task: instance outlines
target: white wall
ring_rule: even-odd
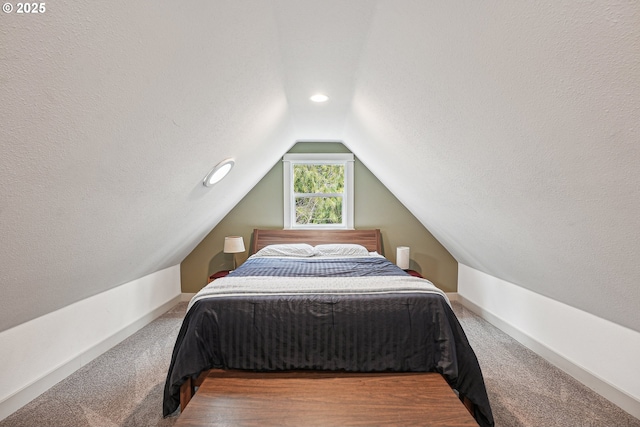
[[[633,415],[640,418],[640,370],[638,363],[640,359],[640,333],[489,275],[459,263],[458,289],[459,301],[528,347]],[[600,291],[606,293],[606,288]]]
[[[0,421],[70,374],[141,328],[166,311],[180,299],[180,278],[179,265],[175,265],[70,305],[0,333],[0,364],[3,368],[0,372]]]

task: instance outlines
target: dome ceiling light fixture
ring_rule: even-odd
[[[319,93],[316,94],[310,97],[310,100],[314,102],[319,103],[325,102],[329,99],[326,95]]]
[[[222,161],[215,166],[206,176],[203,181],[203,186],[210,187],[223,179],[232,169],[235,163],[233,159],[229,158]]]

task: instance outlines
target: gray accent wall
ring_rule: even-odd
[[[420,273],[446,292],[455,292],[457,288],[457,262],[453,257],[394,195],[356,157],[355,168],[355,207],[354,220],[356,229],[381,228],[384,255],[395,263],[396,246],[409,246],[411,250],[410,268]],[[248,257],[253,228],[283,228],[283,168],[280,160],[264,177],[211,231],[181,263],[181,275],[182,291],[186,293],[196,292],[206,285],[208,276],[218,271],[231,269],[233,264],[232,254],[223,254],[224,236],[243,235],[247,252],[235,255],[237,262],[241,263]],[[350,152],[345,146],[339,143],[315,142],[301,142],[293,146],[288,152]]]

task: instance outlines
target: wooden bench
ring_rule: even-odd
[[[352,426],[357,425],[380,426],[384,425],[419,426],[478,426],[474,419],[440,374],[434,373],[385,373],[287,372],[254,372],[211,370],[207,374],[194,397],[178,418],[175,427],[198,426]]]

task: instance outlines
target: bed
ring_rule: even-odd
[[[184,399],[189,400],[194,383],[211,369],[234,369],[256,371],[426,372],[438,372],[469,406],[477,422],[482,426],[495,425],[478,361],[444,293],[427,280],[411,276],[383,257],[379,230],[254,230],[250,258],[227,276],[216,280],[205,287],[191,300],[175,345],[164,388],[163,415],[167,416],[177,411]]]

